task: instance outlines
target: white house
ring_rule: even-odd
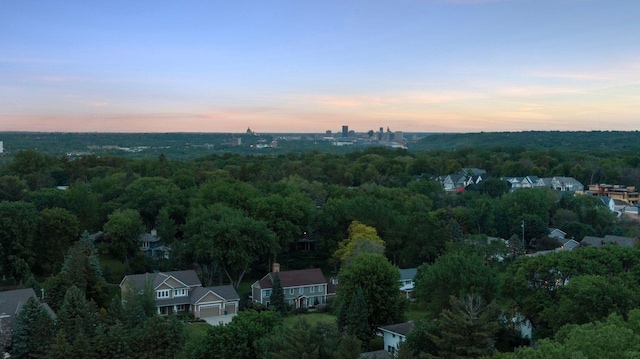
[[[399,269],[400,275],[400,280],[399,278],[400,286],[400,291],[404,293],[405,298],[410,299],[414,288],[414,279],[417,273],[417,268],[410,268],[406,269]]]
[[[409,321],[403,323],[395,324],[381,327],[377,328],[379,329],[383,336],[384,346],[385,350],[391,354],[394,354],[398,349],[400,343],[406,340],[407,335],[413,331],[415,325],[413,321]]]

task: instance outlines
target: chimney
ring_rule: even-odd
[[[272,272],[276,273],[279,272],[280,272],[280,264],[276,262],[273,263],[273,268]]]
[[[152,229],[151,231],[151,235],[153,236],[157,236],[157,231],[156,229]]]

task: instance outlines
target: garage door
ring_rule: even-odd
[[[235,303],[228,303],[226,306],[226,310],[228,314],[232,314],[236,313],[236,308]]]
[[[200,307],[200,318],[205,317],[216,316],[220,315],[220,305],[206,305]]]

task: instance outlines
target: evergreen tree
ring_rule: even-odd
[[[441,330],[440,336],[431,335],[431,338],[438,348],[438,355],[443,358],[478,358],[485,355],[489,355],[493,342],[493,338],[499,327],[497,320],[497,311],[494,305],[486,306],[479,295],[469,295],[459,300],[451,298],[452,310],[443,310],[439,319]]]
[[[270,304],[276,312],[280,313],[281,315],[286,316],[288,310],[287,305],[284,298],[284,291],[282,287],[280,278],[278,273],[276,272],[273,280],[273,284],[272,291],[270,299]]]
[[[47,358],[54,338],[54,322],[45,309],[41,305],[37,299],[30,297],[22,307],[16,318],[12,340],[12,352],[11,357],[20,359],[27,358]]]
[[[55,337],[55,339],[51,347],[51,350],[49,355],[49,359],[66,359],[70,357],[71,347],[66,338],[63,331],[58,331]]]
[[[342,336],[336,355],[336,359],[349,359],[358,358],[361,352],[362,342],[354,335],[350,334],[346,334]]]
[[[96,310],[92,303],[86,300],[83,292],[77,286],[72,286],[66,294],[62,305],[58,314],[58,322],[59,330],[62,331],[69,343],[75,343],[77,336],[85,336],[85,340],[89,340],[95,336],[95,330],[98,323],[98,318]]]

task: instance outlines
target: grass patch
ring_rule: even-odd
[[[414,321],[428,318],[428,314],[423,305],[419,303],[415,302],[411,302],[408,307],[405,313],[407,320],[414,320]]]
[[[293,327],[298,319],[301,317],[305,319],[310,325],[314,326],[320,323],[329,323],[334,324],[336,320],[336,316],[328,313],[311,312],[313,313],[301,314],[291,314],[284,319],[284,325],[289,327]]]

